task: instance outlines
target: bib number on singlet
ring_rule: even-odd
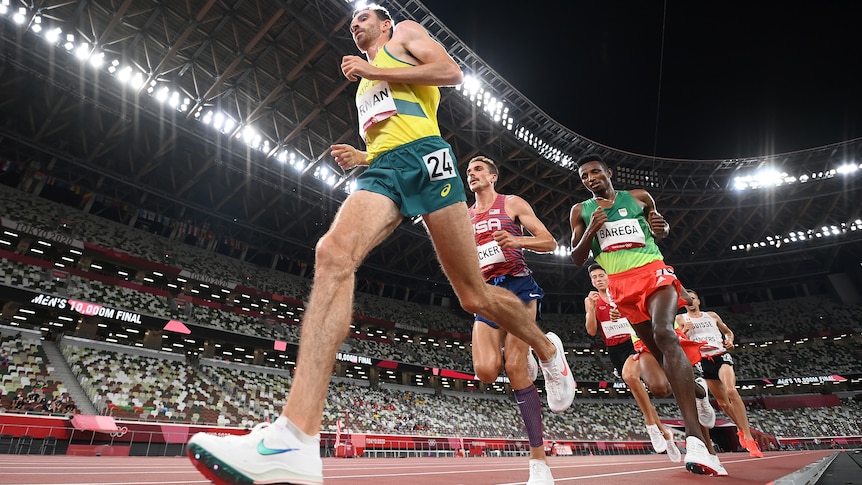
[[[614,321],[604,321],[600,322],[604,334],[606,338],[610,339],[614,337],[625,335],[630,336],[633,330],[629,322],[626,318],[621,318]]]
[[[390,86],[387,81],[383,81],[372,85],[364,92],[356,98],[356,102],[358,113],[359,131],[364,140],[366,132],[374,125],[398,113]]]
[[[423,156],[429,176],[430,180],[433,181],[448,179],[457,176],[452,157],[448,148],[442,148],[427,155]]]
[[[624,219],[616,221],[607,221],[596,234],[601,248],[603,252],[609,252],[627,249],[645,247],[646,238],[637,219]]]
[[[489,242],[481,245],[477,247],[477,251],[479,259],[480,265],[483,268],[492,264],[505,262],[505,256],[502,249],[494,239]]]

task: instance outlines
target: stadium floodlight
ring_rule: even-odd
[[[132,69],[129,65],[124,67],[117,70],[115,77],[117,78],[117,80],[124,83],[130,80],[132,76]]]
[[[170,106],[174,108],[178,108],[180,104],[180,93],[174,90],[168,100],[169,107]]]
[[[845,163],[837,168],[837,173],[844,175],[847,175],[852,173],[859,169],[856,165]]]
[[[30,27],[33,32],[38,34],[42,29],[42,17],[39,15],[37,15],[33,17],[31,27]]]
[[[24,7],[20,7],[16,13],[12,16],[12,20],[17,24],[21,25],[25,22],[27,13],[27,9]]]
[[[84,42],[78,46],[75,50],[75,55],[81,60],[86,60],[90,53],[90,48],[88,43]]]
[[[102,52],[98,52],[91,55],[91,56],[89,61],[92,66],[98,68],[103,64],[104,60],[104,53]]]
[[[482,89],[481,82],[478,78],[468,74],[464,76],[463,81],[460,85],[456,86],[456,89],[460,89],[466,95],[474,95]]]
[[[62,33],[62,31],[59,27],[49,30],[45,33],[45,37],[46,41],[52,44],[56,44],[59,40]]]
[[[156,92],[155,97],[158,101],[163,102],[164,102],[168,99],[170,92],[169,88],[166,85]]]
[[[129,81],[130,86],[135,89],[139,89],[143,85],[145,80],[142,72],[136,72]]]

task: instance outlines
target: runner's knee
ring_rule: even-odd
[[[490,306],[491,301],[489,293],[486,288],[483,287],[478,290],[462,289],[457,295],[462,308],[467,312],[473,314],[477,314],[485,316],[490,316],[487,311]],[[486,286],[484,282],[482,284]]]
[[[338,241],[337,237],[327,234],[322,237],[318,242],[315,249],[315,265],[317,270],[322,268],[332,270],[340,270],[353,272],[358,264],[352,260],[350,248]]]
[[[624,366],[622,372],[622,378],[629,388],[636,384],[640,384],[640,373],[638,369],[633,369],[628,366]]]
[[[501,365],[498,363],[474,363],[474,369],[476,376],[481,382],[490,384],[496,382],[497,377],[500,375]]]
[[[655,343],[663,352],[667,349],[674,345],[679,346],[679,338],[672,328],[658,327],[653,330]]]

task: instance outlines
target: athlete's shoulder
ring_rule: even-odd
[[[430,37],[430,35],[424,27],[418,23],[412,20],[404,20],[399,22],[393,32],[390,42],[400,42],[404,39],[410,39]]]

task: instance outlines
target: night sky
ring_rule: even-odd
[[[422,0],[425,5],[472,50],[543,111],[578,134],[614,148],[652,156],[704,159],[745,157],[800,150],[862,136],[862,1],[748,1],[744,2],[638,1],[604,1],[514,2],[506,0]]]

